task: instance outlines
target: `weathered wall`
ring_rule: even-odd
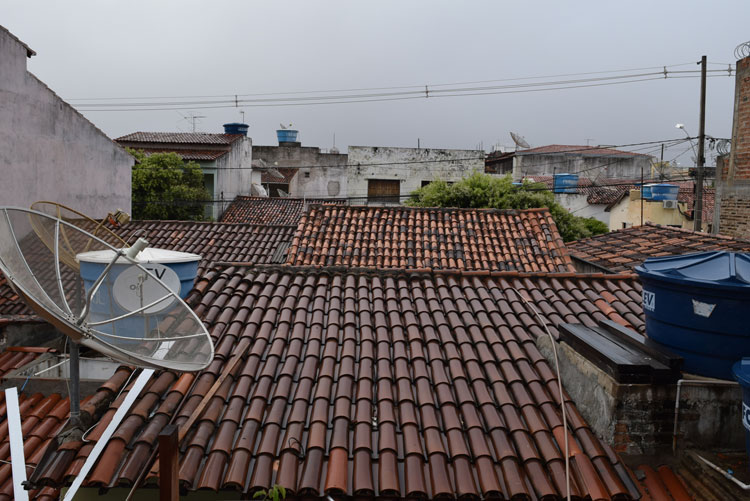
[[[221,201],[214,204],[214,217],[217,221],[237,195],[250,195],[252,183],[252,138],[244,137],[233,143],[229,152],[216,160],[216,167],[213,200]]]
[[[633,179],[640,178],[642,170],[648,175],[651,167],[650,157],[642,155],[625,157],[601,155],[601,156],[566,153],[545,154],[517,152],[514,159],[513,176],[514,181],[520,180],[525,176],[543,175],[550,176],[563,173],[578,174],[587,177],[602,179]]]
[[[750,56],[737,62],[732,139],[732,145],[727,168],[717,168],[716,196],[717,201],[714,213],[714,227],[716,232],[732,236],[746,238],[750,237]]]
[[[678,203],[679,209],[668,209],[664,208],[662,201],[643,200],[643,223],[650,222],[667,226],[677,226],[686,229],[693,229],[694,225],[693,221],[683,215],[688,209],[686,204],[682,202]],[[640,197],[631,200],[631,197],[627,196],[610,209],[610,215],[609,226],[610,230],[615,230],[625,228],[624,223],[627,223],[627,227],[641,225],[641,201]],[[711,222],[704,222],[704,230]]]
[[[652,455],[671,451],[675,410],[676,384],[651,385],[647,384],[619,384],[613,379],[565,343],[560,341],[556,346],[560,364],[561,378],[565,389],[576,403],[578,409],[597,435],[610,444],[618,452],[639,455]],[[701,447],[741,449],[744,440],[744,430],[741,423],[741,391],[739,386],[686,386],[681,387],[677,445],[681,450],[689,443]],[[554,358],[549,338],[542,336],[536,340],[540,351],[554,365]]]
[[[282,143],[278,146],[255,146],[252,151],[256,159],[262,159],[268,166],[279,167],[291,167],[299,169],[298,173],[291,181],[289,186],[290,196],[301,198],[312,198],[347,197],[347,169],[348,155],[338,153],[322,153],[318,147],[303,147],[296,143]]]
[[[439,179],[449,182],[456,182],[476,171],[484,173],[484,151],[477,150],[433,149],[351,146],[347,149],[349,154],[348,187],[348,196],[365,202],[368,194],[368,179],[385,180],[399,180],[401,201],[421,186],[423,181],[431,181]]]
[[[594,218],[608,225],[610,224],[610,212],[606,211],[606,205],[602,204],[589,204],[587,194],[571,193],[554,193],[555,200],[559,203],[566,209],[578,217]]]
[[[0,138],[0,172],[2,176],[2,190],[0,194],[0,205],[28,207],[36,200],[49,200],[62,203],[96,218],[104,217],[110,211],[121,209],[131,212],[131,171],[134,159],[26,69],[27,48],[0,26]]]

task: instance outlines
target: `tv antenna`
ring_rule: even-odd
[[[530,148],[530,144],[526,141],[524,137],[519,134],[514,132],[510,132],[510,135],[512,139],[516,145],[516,151],[520,148],[525,149]]]
[[[117,361],[143,368],[115,415],[90,453],[64,499],[72,499],[109,439],[156,369],[195,371],[205,369],[213,359],[214,351],[212,339],[199,318],[183,301],[179,293],[181,280],[175,269],[180,265],[187,265],[200,259],[198,255],[147,248],[148,242],[140,237],[131,247],[121,247],[122,240],[107,229],[96,235],[86,230],[93,220],[84,216],[78,220],[80,227],[62,217],[63,206],[45,201],[34,205],[53,211],[54,215],[31,209],[0,207],[0,268],[15,291],[40,316],[70,338],[71,427],[80,428],[79,376],[77,358],[79,344],[97,351]],[[73,216],[83,216],[73,210]]]

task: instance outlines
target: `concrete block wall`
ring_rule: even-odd
[[[737,61],[733,126],[732,133],[732,145],[731,150],[726,168],[717,168],[717,200],[714,218],[714,227],[720,233],[737,237],[750,238],[750,57]]]

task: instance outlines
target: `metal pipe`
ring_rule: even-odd
[[[70,422],[73,427],[76,427],[80,425],[80,388],[79,355],[79,344],[71,340],[70,345],[70,363],[69,367],[70,379],[69,400],[70,398]]]
[[[738,386],[738,383],[733,381],[715,380],[680,379],[677,382],[674,417],[672,448],[673,453],[675,453],[678,430],[678,426],[679,406],[681,390],[681,385],[709,386],[713,385],[722,386]]]
[[[750,484],[746,484],[742,482],[735,477],[730,473],[722,469],[718,466],[709,461],[696,453],[697,457],[705,463],[711,468],[719,473],[726,478],[731,481],[741,489],[744,490],[750,490]]]

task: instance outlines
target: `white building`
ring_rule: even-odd
[[[213,198],[212,209],[206,215],[218,220],[228,205],[239,195],[251,195],[253,183],[260,188],[260,172],[254,172],[252,168],[252,140],[247,135],[247,126],[243,124],[225,124],[225,133],[203,133],[137,132],[115,139],[120,145],[142,151],[147,154],[166,152],[174,152],[187,161],[194,161],[201,166],[204,176],[204,185]]]
[[[352,205],[377,203],[392,204],[403,202],[413,191],[435,180],[442,180],[450,183],[458,181],[474,172],[483,172],[485,153],[481,150],[436,149],[416,148],[350,146],[348,150],[347,195]]]

